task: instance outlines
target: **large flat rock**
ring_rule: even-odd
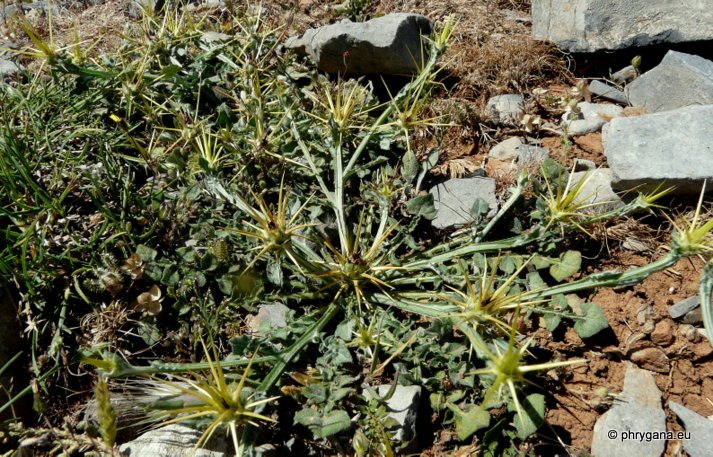
[[[681,405],[674,402],[669,402],[669,407],[678,417],[684,424],[687,435],[682,441],[684,449],[690,457],[709,457],[713,455],[713,440],[710,439],[713,434],[713,421],[710,420]]]
[[[451,179],[432,188],[428,191],[434,196],[434,205],[437,211],[437,216],[432,222],[433,226],[439,229],[455,228],[470,224],[475,221],[470,212],[476,200],[481,199],[487,202],[489,206],[489,211],[486,217],[494,216],[498,207],[496,195],[496,185],[495,180],[489,178],[473,177],[471,178]]]
[[[121,455],[127,457],[226,457],[227,453],[227,441],[224,435],[215,433],[207,445],[196,447],[196,443],[200,440],[203,433],[180,424],[173,424],[156,429],[150,430],[134,440],[120,446]]]
[[[622,117],[611,120],[603,129],[604,151],[613,174],[612,188],[616,190],[628,190],[636,188],[649,191],[665,181],[665,186],[676,186],[675,192],[679,194],[698,194],[705,180],[711,181],[713,177],[713,104],[703,106],[691,106],[675,110],[635,117]]]
[[[671,110],[692,105],[698,105],[713,104],[713,62],[698,56],[673,51],[669,51],[658,66],[640,76],[627,86],[626,93],[632,106],[644,107],[649,113]]]
[[[611,50],[662,43],[670,43],[713,39],[713,9],[708,1],[696,0],[532,0],[532,12],[533,36],[538,39],[548,40],[560,48],[572,52],[592,52],[600,50]]]
[[[650,372],[628,365],[624,381],[623,391],[612,408],[601,416],[595,424],[591,453],[592,457],[627,457],[640,456],[657,457],[663,454],[666,440],[652,440],[640,439],[631,432],[655,432],[660,433],[666,431],[666,415],[661,406],[661,393],[656,384],[654,377]]]
[[[428,36],[432,29],[432,22],[422,15],[403,13],[393,13],[361,23],[344,21],[314,29],[308,29],[303,36],[290,38],[286,43],[287,47],[293,49],[298,53],[307,53],[321,70],[330,73],[338,73],[354,75],[376,74],[411,75],[418,73],[424,61],[429,57],[424,55],[428,45],[422,45],[422,35]]]

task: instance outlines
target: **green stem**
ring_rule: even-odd
[[[476,243],[480,242],[492,229],[497,223],[510,209],[521,196],[525,186],[529,180],[529,176],[522,171],[518,177],[517,187],[513,189],[512,194],[498,212],[475,239]]]
[[[665,256],[654,262],[622,272],[611,270],[596,273],[582,279],[526,294],[528,300],[534,300],[561,294],[567,294],[602,287],[616,287],[631,286],[636,284],[652,274],[670,267],[678,261],[683,256],[673,251]]]
[[[332,302],[318,321],[286,351],[281,356],[274,367],[258,386],[257,390],[261,392],[268,392],[281,377],[285,369],[292,359],[298,354],[310,343],[316,338],[321,331],[341,310],[341,306],[336,302]],[[243,446],[250,448],[255,438],[255,434],[254,425],[246,424],[240,441]]]
[[[422,254],[423,259],[417,260],[402,266],[406,268],[422,268],[432,264],[442,263],[456,258],[481,252],[488,252],[504,250],[509,250],[524,246],[546,236],[546,230],[541,226],[535,226],[530,231],[520,235],[502,240],[484,243],[475,243],[451,250],[439,255],[433,255],[435,248]]]
[[[709,344],[713,345],[713,305],[711,302],[711,297],[713,289],[713,262],[708,262],[704,267],[700,282],[700,299],[704,325],[709,342]]]
[[[344,170],[344,180],[348,179],[353,173],[352,169],[378,129],[382,126],[393,112],[396,105],[410,93],[412,89],[426,84],[431,75],[437,61],[440,56],[445,50],[445,46],[439,46],[435,43],[430,46],[429,59],[415,79],[401,89],[375,122],[371,127],[353,154]]]

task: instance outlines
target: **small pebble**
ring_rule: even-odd
[[[653,320],[647,320],[642,326],[642,332],[646,334],[651,334],[654,332],[655,328],[655,324]]]
[[[670,320],[664,319],[656,324],[654,329],[650,336],[652,342],[660,346],[668,346],[672,342],[674,338],[673,331],[673,326]]]
[[[700,307],[688,312],[682,319],[683,323],[688,324],[694,325],[703,322],[702,310]]]
[[[693,325],[685,324],[679,325],[679,333],[685,338],[691,342],[696,343],[701,340],[701,335]]]
[[[669,308],[669,314],[673,319],[677,319],[683,317],[687,313],[692,310],[700,306],[700,299],[698,295],[693,296],[688,298],[677,303]]]
[[[661,349],[650,347],[652,348],[645,348],[637,351],[631,354],[630,360],[640,367],[652,371],[660,373],[668,373],[670,370],[670,361],[666,354]]]

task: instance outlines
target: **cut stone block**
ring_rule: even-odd
[[[659,185],[674,186],[677,194],[696,194],[700,193],[704,180],[713,181],[713,105],[706,106],[694,106],[658,113],[633,117],[620,117],[614,119],[604,126],[602,138],[608,163],[613,173],[612,187],[616,190],[630,190],[636,188],[643,191],[652,190]]]
[[[713,62],[698,56],[673,51],[669,51],[658,66],[640,76],[627,86],[626,93],[632,106],[644,107],[650,113],[666,111],[692,105],[700,105],[713,104]]]
[[[432,222],[433,226],[440,229],[459,227],[473,222],[473,218],[469,212],[477,199],[484,199],[489,204],[489,211],[486,217],[493,217],[496,213],[498,206],[496,195],[496,181],[490,178],[472,177],[460,179],[452,179],[431,188],[429,192],[434,196],[434,205],[437,211],[437,216]]]
[[[650,45],[657,43],[672,43],[713,39],[713,9],[708,1],[634,0],[532,0],[532,28],[534,38],[550,41],[560,48],[572,52],[592,52],[606,49],[611,50]]]

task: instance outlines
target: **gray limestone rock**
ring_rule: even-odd
[[[623,108],[619,106],[611,104],[597,104],[586,102],[581,102],[577,105],[580,111],[578,116],[573,116],[571,112],[565,113],[562,118],[563,123],[566,127],[568,136],[576,136],[599,131],[609,120],[622,115]]]
[[[0,78],[14,75],[20,71],[20,67],[13,61],[0,59]]]
[[[628,84],[639,76],[639,71],[633,65],[629,65],[615,72],[611,75],[611,79],[614,83],[621,84]]]
[[[260,304],[258,314],[248,321],[248,325],[253,332],[258,335],[262,334],[266,330],[272,328],[279,328],[287,326],[287,315],[290,310],[288,307],[280,303],[274,303],[261,305]]]
[[[613,172],[612,187],[616,190],[628,190],[636,188],[643,191],[650,190],[661,184],[674,187],[677,194],[699,194],[705,179],[710,182],[713,177],[713,105],[706,106],[693,106],[670,111],[640,116],[615,118],[604,127],[602,138],[608,163]]]
[[[300,37],[291,37],[284,45],[300,54],[305,53],[309,55],[320,70],[330,73],[338,73],[354,75],[375,74],[410,75],[418,73],[423,61],[428,58],[421,36],[430,34],[433,26],[430,20],[421,15],[405,13],[393,13],[361,23],[344,21],[314,29],[309,29]]]
[[[477,199],[484,199],[489,205],[489,211],[486,217],[494,216],[498,207],[496,195],[496,185],[495,180],[489,178],[475,177],[452,179],[433,187],[428,191],[434,196],[434,205],[437,211],[437,216],[432,222],[433,226],[439,229],[458,227],[472,223],[474,219],[469,212]]]
[[[701,308],[697,308],[689,312],[683,317],[682,322],[691,325],[698,324],[703,322],[703,316]]]
[[[399,425],[394,438],[402,444],[401,450],[402,452],[411,448],[416,444],[416,422],[421,396],[422,386],[407,386],[397,385],[394,390],[393,394],[386,402],[389,417],[394,419]],[[382,398],[387,396],[392,387],[391,385],[380,385],[375,387],[377,395]],[[371,399],[371,394],[368,390],[364,390],[363,394],[367,399]]]
[[[537,165],[549,157],[549,149],[532,145],[523,144],[517,148],[517,166],[522,169],[531,165]]]
[[[589,85],[589,91],[593,94],[611,101],[624,105],[628,105],[629,103],[628,99],[625,93],[617,88],[598,80],[592,80]]]
[[[134,396],[113,392],[111,396],[110,401],[116,415],[117,427],[117,439],[120,443],[135,439],[146,426],[142,422],[146,417],[147,411],[145,405],[141,404]],[[93,398],[85,405],[82,419],[88,431],[98,434],[100,429],[100,420],[97,399]]]
[[[694,310],[700,306],[700,298],[698,295],[694,295],[673,305],[669,309],[669,315],[674,319],[678,319],[684,316],[688,313]]]
[[[488,156],[491,158],[503,161],[512,161],[516,162],[520,168],[525,167],[534,163],[538,163],[549,157],[549,150],[538,146],[523,143],[521,139],[517,137],[512,137],[497,144],[489,151]]]
[[[607,49],[611,50],[650,45],[657,43],[670,43],[713,39],[713,9],[707,1],[635,0],[532,0],[532,22],[533,36],[538,39],[548,40],[562,49],[572,52],[591,52]]]
[[[497,160],[510,161],[517,159],[518,155],[518,149],[523,143],[521,139],[517,137],[513,137],[505,140],[492,147],[488,153],[488,156]]]
[[[599,213],[622,207],[624,203],[620,197],[612,190],[611,186],[612,174],[610,169],[602,168],[589,171],[575,172],[572,177],[572,186],[577,185],[582,179],[586,180],[582,186],[580,195],[584,198],[584,203],[591,206],[584,211],[594,213]]]
[[[16,16],[20,13],[20,8],[15,4],[9,4],[0,9],[0,24],[8,24]]]
[[[594,170],[598,167],[596,165],[593,161],[585,159],[575,158],[574,171],[577,172],[583,171]]]
[[[216,433],[208,444],[195,449],[195,445],[201,437],[202,432],[179,424],[172,424],[144,433],[136,439],[120,446],[121,455],[125,457],[142,457],[146,456],[159,457],[226,457],[227,453],[227,441],[223,440],[224,435]]]
[[[666,432],[666,415],[661,406],[661,393],[656,385],[654,377],[650,372],[637,368],[629,364],[625,375],[623,391],[612,408],[601,416],[595,424],[591,453],[593,457],[621,457],[642,456],[657,457],[663,453],[665,446],[665,440],[643,440],[634,439],[630,432]]]
[[[486,111],[487,115],[506,125],[516,125],[524,114],[525,106],[524,96],[517,94],[506,94],[497,96],[491,97],[486,104]]]
[[[658,66],[643,74],[626,87],[626,93],[632,106],[643,107],[651,113],[671,110],[687,106],[713,104],[713,62],[698,56],[673,51],[669,51]]]
[[[702,416],[677,403],[670,401],[668,404],[669,408],[674,412],[683,423],[687,434],[682,441],[684,449],[690,457],[708,457],[713,455],[713,440],[710,439],[713,435],[713,421]]]

